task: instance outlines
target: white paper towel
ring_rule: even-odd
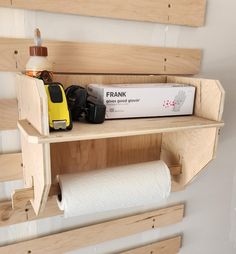
[[[143,206],[153,204],[157,204],[165,199],[169,196],[171,189],[171,179],[170,172],[166,164],[162,161],[155,161],[118,167],[75,174],[60,175],[58,177],[61,190],[61,199],[58,203],[60,209],[64,211],[65,217],[69,217],[108,211],[119,209]]]

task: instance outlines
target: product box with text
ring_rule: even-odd
[[[88,85],[88,94],[97,99],[100,103],[104,103],[106,106],[106,119],[130,118],[147,117],[169,116],[186,115],[191,115],[193,112],[195,93],[195,87],[187,84],[159,84],[122,84],[108,85],[92,84]]]

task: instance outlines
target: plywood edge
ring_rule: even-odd
[[[44,180],[44,185],[42,193],[42,198],[40,202],[40,203],[37,204],[38,208],[39,209],[34,209],[37,215],[38,215],[44,211],[47,204],[47,202],[51,186],[51,165],[50,144],[43,144],[43,153],[44,157],[43,166],[44,174],[43,172]],[[38,190],[37,189],[35,190],[34,188],[34,192]],[[35,177],[37,177],[36,175]]]
[[[0,131],[5,130],[12,130],[17,129],[18,111],[17,101],[14,97],[13,99],[0,99],[0,114],[1,118],[0,125]]]
[[[119,252],[119,254],[141,254],[147,253],[170,254],[177,254],[179,251],[181,247],[182,241],[182,237],[183,236],[179,235],[177,236],[159,241],[146,245],[132,249],[125,251]]]
[[[155,1],[147,0],[131,0],[127,2],[122,2],[118,0],[108,1],[97,0],[95,4],[85,0],[71,0],[69,5],[65,0],[50,0],[50,3],[46,0],[36,0],[32,3],[26,0],[18,0],[14,1],[6,0],[0,0],[0,5],[6,7],[16,8],[30,10],[34,10],[50,12],[74,14],[86,16],[108,18],[139,21],[155,22],[167,24],[187,25],[188,26],[198,27],[204,25],[206,5],[206,0],[193,0],[189,1],[177,0],[168,2],[164,0]]]
[[[71,230],[38,238],[0,247],[0,254],[9,253],[16,253],[21,254],[29,253],[45,253],[56,254],[63,253],[92,245],[138,233],[162,227],[180,222],[183,218],[184,214],[184,204],[179,204],[177,205],[148,212],[136,215],[130,216],[101,223],[89,226]]]
[[[22,157],[21,153],[14,153],[10,154],[0,154],[0,182],[11,181],[15,180],[19,180],[23,179],[22,159]]]

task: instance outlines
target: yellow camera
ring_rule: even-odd
[[[66,97],[62,84],[54,82],[52,83],[45,84],[45,87],[48,98],[48,106],[49,124],[50,130],[71,130],[73,126],[73,125],[68,107]]]

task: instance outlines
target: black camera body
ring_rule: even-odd
[[[106,107],[105,105],[100,103],[94,98],[90,96],[89,97],[85,88],[77,85],[72,85],[65,90],[68,106],[71,112],[72,119],[77,122],[81,117],[85,117],[86,120],[91,123],[100,124],[98,123],[103,123],[105,119]]]

